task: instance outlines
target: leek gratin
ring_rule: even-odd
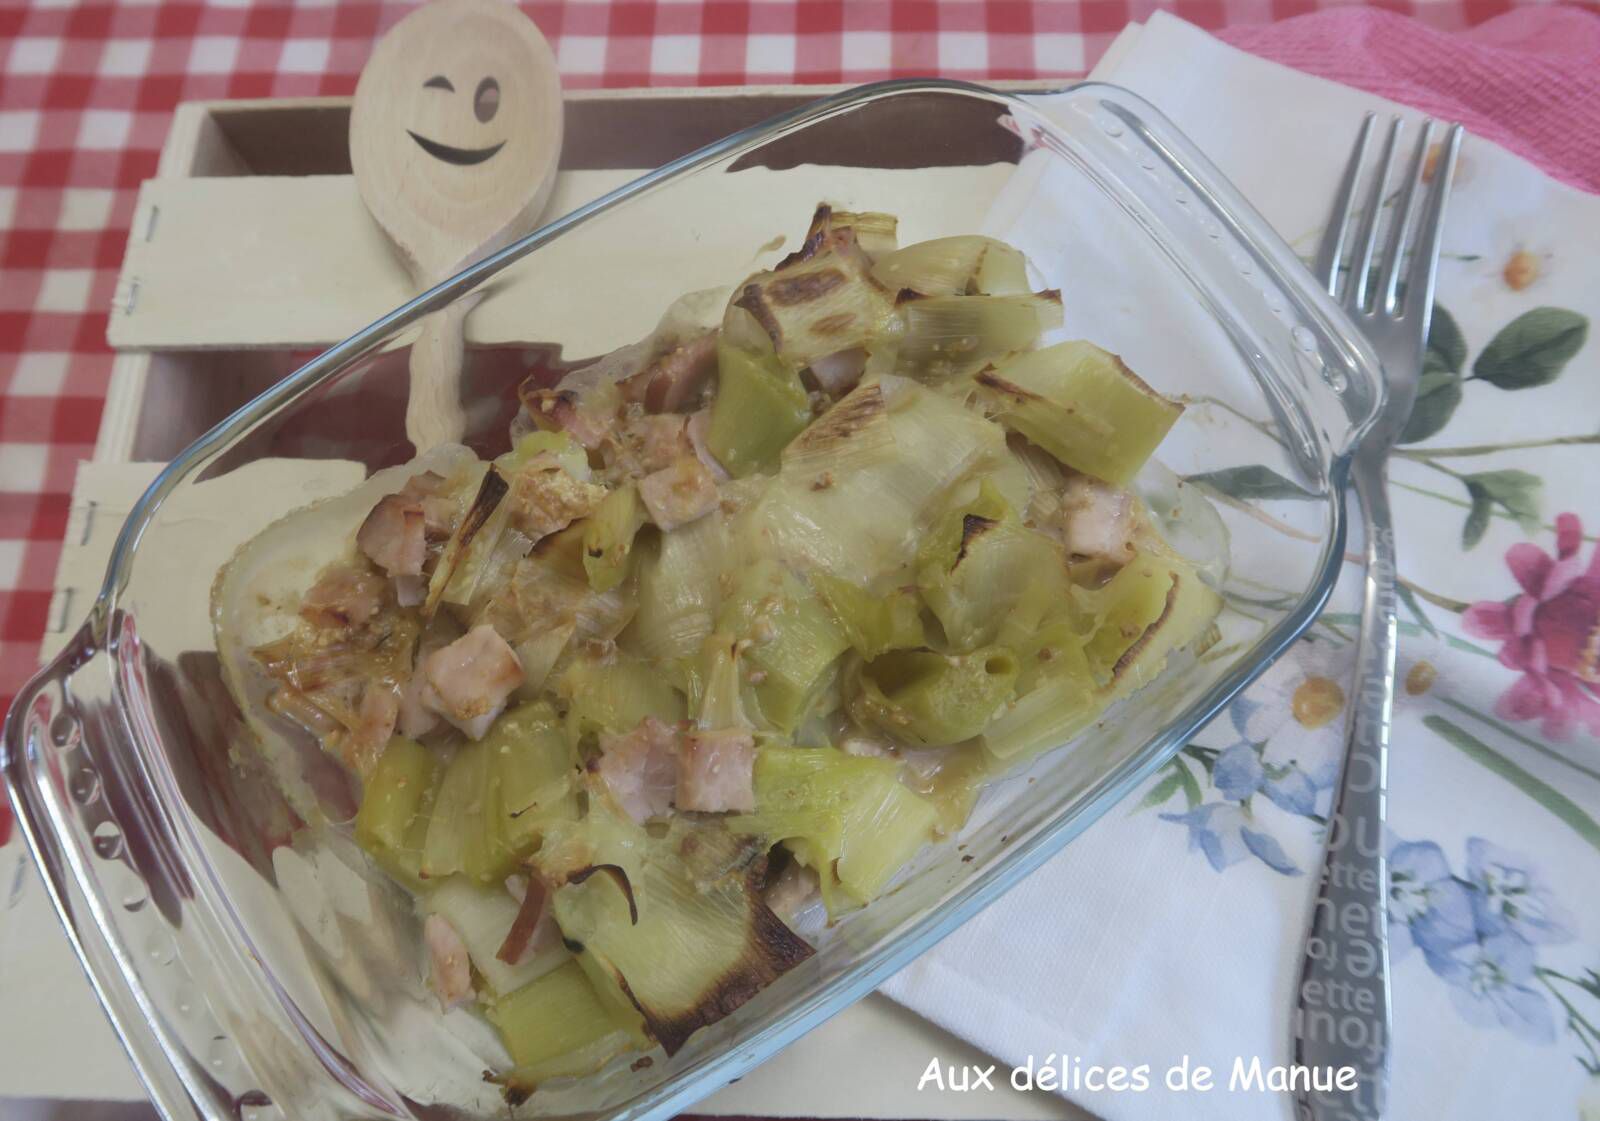
[[[1148,510],[1126,489],[1182,410],[1089,341],[1040,342],[1063,322],[1059,292],[1031,290],[1022,253],[985,236],[949,237],[896,248],[894,217],[820,207],[798,252],[724,294],[686,296],[652,336],[565,374],[523,383],[509,451],[488,463],[461,447],[435,449],[370,492],[346,527],[343,553],[297,586],[278,633],[247,644],[265,709],[311,733],[362,782],[357,841],[420,900],[430,985],[443,1005],[474,1004],[498,1030],[513,1065],[502,1074],[509,1095],[596,1070],[624,1052],[661,1046],[669,1055],[814,951],[790,926],[816,902],[830,920],[870,903],[926,844],[960,830],[986,780],[1072,737],[1160,671],[1170,653],[1210,632],[1219,597],[1161,537]]]

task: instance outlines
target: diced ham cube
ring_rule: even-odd
[[[426,517],[420,502],[402,494],[392,494],[381,499],[365,519],[357,534],[357,545],[362,552],[391,576],[420,576],[426,555]]]
[[[453,531],[458,512],[457,502],[443,492],[447,481],[444,476],[432,471],[426,471],[410,478],[400,494],[414,499],[421,506],[424,516],[426,537],[436,539],[447,537]]]
[[[363,624],[376,614],[383,602],[384,580],[370,571],[348,565],[337,565],[326,569],[302,597],[300,614],[318,627],[351,627]]]
[[[697,398],[716,370],[717,333],[713,331],[682,344],[658,358],[643,370],[624,379],[620,384],[625,401],[642,403],[651,413],[675,413]]]
[[[603,734],[598,738],[601,754],[595,765],[595,770],[619,806],[637,823],[664,815],[670,810],[678,782],[678,732],[653,717],[648,717],[632,731],[621,735]]]
[[[639,483],[640,497],[653,522],[665,533],[703,517],[717,507],[720,499],[715,479],[700,460],[692,456],[682,456],[670,466],[646,476]]]
[[[481,739],[505,706],[508,697],[523,681],[522,667],[514,651],[489,624],[481,624],[459,639],[428,655],[421,663],[420,669],[433,696],[424,696],[424,702],[474,740]]]
[[[443,1009],[447,1011],[463,1003],[473,995],[469,953],[459,934],[450,922],[438,914],[429,914],[424,923],[424,939],[428,953],[429,967],[429,986]]]
[[[685,737],[680,756],[675,802],[678,809],[702,812],[753,812],[756,804],[753,782],[755,748],[753,736],[747,731],[736,729],[691,732]]]

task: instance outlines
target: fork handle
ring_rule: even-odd
[[[1387,903],[1388,875],[1385,837],[1387,752],[1395,690],[1396,656],[1396,602],[1394,538],[1387,491],[1386,445],[1357,452],[1351,473],[1366,528],[1364,599],[1345,754],[1334,799],[1320,882],[1309,925],[1298,982],[1293,1027],[1293,1061],[1323,1073],[1331,1068],[1334,1090],[1321,1090],[1331,1076],[1312,1077],[1309,1089],[1296,1091],[1297,1116],[1303,1121],[1377,1121],[1383,1116],[1387,1087],[1390,1028]],[[1352,1068],[1354,1089],[1340,1088],[1338,1069]]]

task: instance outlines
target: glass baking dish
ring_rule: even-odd
[[[782,255],[818,201],[899,215],[902,243],[967,231],[996,235],[1027,251],[1038,286],[1062,290],[1068,337],[1090,337],[1189,407],[1140,484],[1159,514],[1197,491],[1212,498],[1233,538],[1219,642],[1187,658],[1089,732],[988,790],[963,834],[928,850],[884,897],[825,932],[815,955],[729,1017],[695,1035],[680,1053],[534,1093],[518,1116],[665,1118],[732,1080],[866,993],[1029,873],[1154,771],[1308,626],[1329,594],[1344,547],[1347,454],[1383,397],[1377,360],[1283,242],[1168,120],[1134,94],[1093,82],[1028,100],[954,82],[915,81],[872,85],[820,101],[667,165],[514,243],[321,355],[198,440],[161,475],[127,520],[92,615],[62,655],[23,690],[4,726],[5,781],[66,929],[154,1101],[168,1118],[502,1116],[508,1108],[481,1075],[500,1060],[493,1034],[465,1012],[441,1016],[420,982],[421,954],[410,900],[377,874],[338,827],[305,829],[280,792],[294,790],[334,822],[349,816],[350,792],[312,758],[268,763],[252,746],[220,678],[207,605],[214,576],[236,547],[280,515],[410,458],[404,434],[405,354],[421,316],[454,300],[481,300],[473,315],[512,317],[528,345],[468,351],[469,443],[487,455],[503,449],[518,380],[529,365],[556,369],[647,335],[668,303],[686,291],[732,282]]]

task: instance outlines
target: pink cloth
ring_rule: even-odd
[[[1310,14],[1263,26],[1225,28],[1217,33],[1224,41],[1261,57],[1406,104],[1435,116],[1463,123],[1470,131],[1527,158],[1556,179],[1600,194],[1600,11],[1570,6],[1520,7],[1462,32],[1435,31],[1412,19],[1372,8],[1341,8]]]

